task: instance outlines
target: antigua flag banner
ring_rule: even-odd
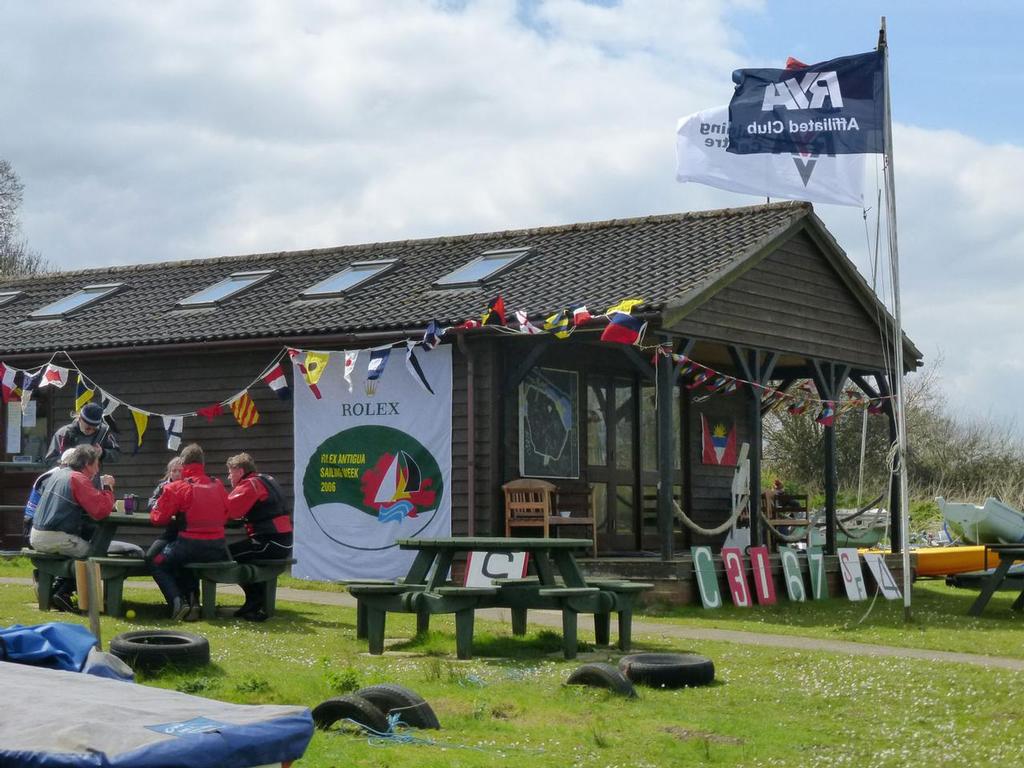
[[[728,466],[736,466],[738,457],[736,427],[734,422],[727,428],[724,422],[718,421],[712,427],[706,415],[701,414],[702,432],[702,462],[706,464]]]
[[[375,394],[350,393],[340,364],[327,367],[318,383],[324,398],[319,402],[307,388],[294,388],[294,453],[295,576],[306,579],[328,580],[391,579],[406,575],[416,553],[398,548],[398,538],[435,538],[451,536],[452,408],[452,345],[442,345],[429,353],[414,357],[423,376],[389,375],[378,378]],[[429,382],[434,394],[425,390],[424,380]]]
[[[734,72],[735,91],[729,106],[728,152],[741,155],[764,153],[812,153],[820,155],[878,153],[884,152],[883,52],[877,50],[792,69],[741,69]]]
[[[729,126],[728,107],[723,106],[695,113],[680,119],[676,134],[676,181],[698,183],[729,191],[760,196],[862,207],[866,156],[862,154],[829,156],[809,153],[759,154],[733,154],[727,151]]]

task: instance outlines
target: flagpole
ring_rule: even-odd
[[[903,335],[902,331],[895,187],[893,157],[891,104],[890,95],[886,20],[883,15],[880,24],[878,47],[883,57],[883,85],[885,118],[884,127],[884,155],[887,208],[887,227],[890,255],[890,265],[893,294],[893,311],[895,327],[895,366],[893,386],[894,398],[892,405],[897,427],[897,464],[900,492],[900,517],[904,607],[904,619],[909,622],[911,618],[911,579],[909,537],[909,493],[906,466],[907,442],[903,384],[904,372]]]

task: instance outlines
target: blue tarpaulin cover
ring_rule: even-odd
[[[226,703],[157,688],[46,668],[0,662],[0,686],[6,702],[18,702],[18,707],[8,707],[0,721],[0,766],[54,768],[245,768],[294,760],[302,756],[313,734],[313,722],[308,707],[269,705],[252,706]]]
[[[52,622],[44,624],[29,626],[13,625],[8,628],[0,628],[0,643],[8,660],[56,669],[72,671],[80,671],[93,647],[97,645],[96,639],[87,628],[81,625],[63,622]]]

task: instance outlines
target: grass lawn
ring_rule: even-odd
[[[285,703],[312,706],[338,693],[378,682],[397,682],[422,693],[438,714],[444,730],[414,734],[427,743],[373,744],[365,736],[343,731],[318,732],[299,766],[670,766],[688,764],[763,766],[907,765],[974,766],[1007,764],[1024,754],[1024,712],[1017,701],[1016,685],[1024,682],[1024,673],[892,658],[874,658],[710,642],[684,645],[648,636],[638,638],[641,650],[696,651],[714,659],[718,682],[706,688],[677,690],[640,689],[639,700],[624,700],[597,689],[563,686],[564,679],[583,659],[617,659],[611,652],[583,653],[576,663],[561,660],[558,635],[534,630],[524,639],[511,637],[507,625],[478,621],[474,661],[454,660],[454,626],[449,617],[434,617],[428,637],[393,644],[382,658],[365,655],[365,643],[355,639],[355,612],[351,609],[281,601],[278,616],[262,625],[224,617],[184,627],[209,637],[214,662],[206,668],[190,671],[166,670],[140,682],[239,703]],[[839,601],[748,612],[680,610],[662,621],[931,647],[1020,655],[1020,621],[1002,620],[1011,598],[1000,595],[982,620],[959,621],[960,603],[944,610],[943,592],[930,586],[920,589],[917,623],[908,628],[897,621],[898,607],[876,604],[865,626],[850,627],[866,608]],[[125,598],[139,615],[132,621],[103,618],[104,639],[133,628],[169,626],[157,591],[132,587],[129,580]],[[41,622],[28,586],[0,584],[0,624]],[[388,619],[389,638],[412,638],[414,618],[402,616]],[[25,575],[23,566],[0,565],[0,575]],[[86,622],[84,618],[50,612],[44,619]],[[998,635],[1009,645],[999,650],[982,645]],[[590,622],[581,622],[584,639],[589,636]],[[241,598],[224,595],[224,607]]]

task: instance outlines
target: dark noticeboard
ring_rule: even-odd
[[[519,389],[520,474],[524,477],[577,478],[580,474],[579,455],[579,407],[578,374],[573,371],[534,367],[524,378]]]

